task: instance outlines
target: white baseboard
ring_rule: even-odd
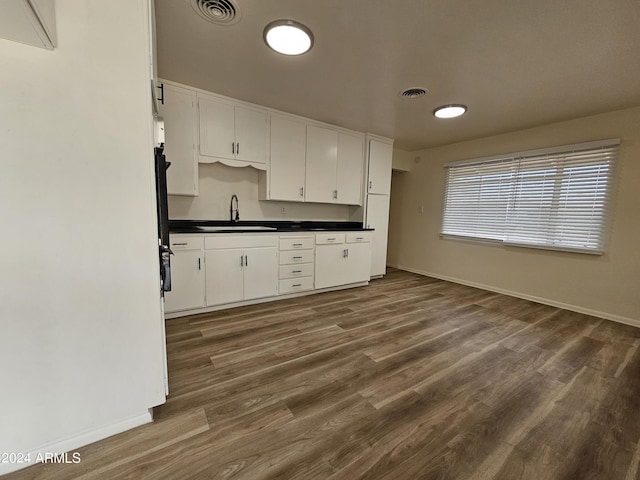
[[[194,309],[178,311],[169,313],[165,312],[165,320],[176,318],[229,309],[238,307],[270,302],[328,292],[354,288],[369,285],[368,281],[356,283],[331,287],[310,290],[284,294],[280,294],[276,296],[260,298],[256,299],[218,305]]]
[[[465,280],[416,269],[402,265],[388,265],[391,267],[425,276],[436,278],[447,281],[477,288],[531,301],[597,317],[640,328],[640,320],[600,311],[590,309],[545,298],[534,296],[519,292],[517,292],[475,282],[470,282]]]
[[[79,435],[46,445],[29,452],[23,452],[31,458],[31,463],[0,463],[0,475],[2,475],[25,468],[29,466],[37,463],[36,460],[50,454],[54,453],[59,455],[73,450],[114,435],[118,434],[136,427],[153,421],[152,412],[150,408],[147,412],[95,430],[89,431]],[[73,456],[70,454],[66,456],[70,462]]]

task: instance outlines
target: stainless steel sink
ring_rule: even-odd
[[[276,227],[262,226],[252,226],[234,225],[232,226],[201,226],[195,227],[200,231],[205,232],[228,231],[238,230],[247,231],[274,231],[278,229]]]

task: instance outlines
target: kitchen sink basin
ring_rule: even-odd
[[[232,231],[236,230],[243,231],[274,231],[278,229],[276,227],[262,226],[254,226],[236,225],[231,226],[200,226],[196,227],[199,231],[206,232]]]

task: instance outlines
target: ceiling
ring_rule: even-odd
[[[394,138],[396,148],[412,151],[640,105],[640,0],[378,0],[235,0],[242,18],[234,25],[220,26],[200,18],[191,7],[191,0],[156,0],[158,66],[160,77],[232,97],[353,129]],[[315,36],[314,48],[306,54],[292,58],[272,52],[263,42],[263,27],[275,19],[294,19],[308,26]],[[452,103],[466,103],[469,112],[457,119],[437,120],[432,114],[435,107]],[[400,98],[399,93],[410,86],[429,89],[428,95],[415,99]]]

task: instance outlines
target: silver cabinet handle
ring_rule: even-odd
[[[240,142],[236,143],[236,153],[238,156],[240,152],[239,143]]]
[[[348,259],[349,255],[349,251],[350,250],[346,249],[346,256]]]
[[[248,266],[248,256],[246,255],[244,256],[245,260],[245,266]]]
[[[301,243],[294,243],[293,246],[303,246],[303,244]]]
[[[304,195],[304,187],[300,187],[299,193],[300,191],[300,197],[303,197]]]
[[[347,256],[347,251],[345,248],[343,251],[343,258],[346,258]]]
[[[185,246],[189,244],[186,242],[182,243],[172,243],[172,246]]]
[[[337,199],[338,197],[338,192],[339,191],[335,190],[333,192],[333,199]]]
[[[356,240],[362,240],[365,238],[363,237],[356,237]]]
[[[240,258],[241,260],[241,267],[244,267],[244,257],[242,254]]]
[[[296,259],[302,259],[302,256],[293,256],[292,258],[295,260]]]
[[[300,287],[303,285],[301,284],[293,284],[292,287]]]
[[[233,154],[237,153],[235,151],[235,142],[233,142],[232,145],[232,154]]]
[[[369,190],[372,189],[372,182],[370,179],[369,184]]]
[[[295,274],[298,273],[302,273],[302,271],[300,270],[294,270],[291,272]]]
[[[201,268],[201,258],[198,258],[198,269],[200,272]]]

